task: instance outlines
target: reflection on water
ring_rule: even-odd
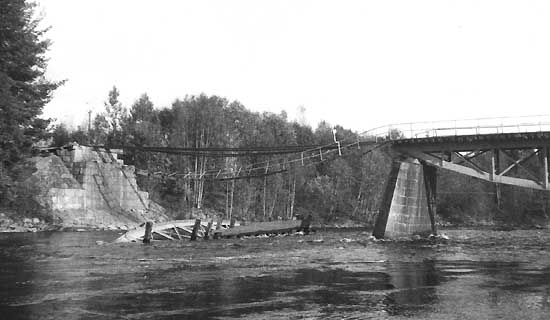
[[[546,244],[550,238],[550,231],[528,231],[494,232],[461,230],[447,232],[451,240],[445,243],[419,242],[373,242],[368,240],[368,233],[352,232],[321,232],[314,235],[262,239],[224,240],[205,242],[158,242],[151,245],[133,244],[115,244],[97,245],[96,241],[112,241],[118,234],[106,232],[78,233],[0,234],[0,319],[98,319],[113,318],[136,319],[358,319],[372,318],[455,319],[514,319],[518,318],[545,319],[550,309],[550,250]]]

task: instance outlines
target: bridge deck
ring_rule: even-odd
[[[424,152],[440,152],[453,151],[457,152],[490,149],[517,149],[550,147],[550,131],[544,131],[542,132],[502,133],[496,134],[487,134],[467,135],[415,138],[400,139],[392,141],[392,147],[398,150],[404,150],[411,149],[420,150]]]

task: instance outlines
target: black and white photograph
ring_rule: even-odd
[[[118,319],[131,320],[181,319],[247,320],[383,319],[387,320],[550,319],[550,0],[0,0],[0,320]]]

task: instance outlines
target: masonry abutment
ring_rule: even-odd
[[[435,234],[436,230],[435,222],[436,204],[436,168],[421,163],[417,160],[412,158],[400,159],[395,158],[393,162],[387,181],[378,216],[375,225],[373,236],[377,238],[398,238],[409,237],[413,235],[424,235]]]
[[[107,150],[76,145],[72,145],[71,148],[60,148],[48,163],[54,163],[64,175],[71,178],[72,183],[65,185],[48,189],[48,199],[51,209],[61,216],[65,224],[75,223],[84,225],[105,224],[130,225],[154,218],[149,210],[148,192],[140,191],[136,183],[135,170],[133,166],[125,165],[122,160],[117,159],[117,154],[112,154]]]

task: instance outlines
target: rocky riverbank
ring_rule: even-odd
[[[30,232],[53,231],[79,231],[102,230],[127,230],[134,227],[139,223],[127,224],[122,223],[102,224],[70,223],[70,224],[58,222],[60,223],[49,222],[36,217],[32,218],[20,218],[15,215],[12,215],[4,213],[0,213],[0,233],[13,232]]]
[[[4,213],[0,213],[0,232],[31,232],[44,231],[51,230],[52,225],[43,220],[37,218],[33,218],[13,219]]]

